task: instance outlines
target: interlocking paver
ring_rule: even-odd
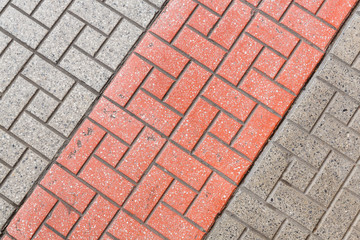
[[[10,135],[6,132],[0,129],[0,143],[2,147],[1,149],[0,147],[0,159],[4,161],[11,166],[14,166],[24,151],[25,151],[26,147],[12,136]]]
[[[68,6],[71,1],[72,0],[45,0],[40,3],[40,5],[35,11],[33,15],[34,18],[41,22],[48,27],[51,27],[54,23],[60,16],[63,12],[66,7]]]
[[[106,38],[103,34],[93,28],[89,26],[86,26],[82,31],[78,38],[76,39],[75,44],[89,54],[93,56],[99,49],[101,45],[102,45]]]
[[[36,93],[36,95],[32,100],[30,104],[28,105],[27,110],[42,120],[42,121],[46,122],[57,106],[58,106],[59,102],[55,99],[41,90]]]

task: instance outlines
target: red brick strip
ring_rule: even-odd
[[[231,195],[310,76],[339,27],[355,4],[356,0],[295,1],[283,0],[276,2],[268,0],[216,0],[171,0],[106,90],[104,94],[63,152],[7,227],[5,239],[85,239],[201,239],[213,224],[216,216],[224,207]]]

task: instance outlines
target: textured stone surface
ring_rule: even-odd
[[[38,91],[36,95],[32,100],[28,107],[27,106],[27,110],[39,118],[43,121],[46,122],[52,113],[58,105],[58,101],[49,95],[42,91]]]
[[[215,225],[212,230],[209,234],[208,239],[215,240],[237,240],[240,236],[244,230],[245,228],[243,225],[228,214],[223,214],[220,219],[218,219]]]
[[[22,144],[17,140],[4,131],[0,129],[0,143],[2,147],[0,149],[0,159],[1,159],[5,162],[11,166],[13,166],[17,161],[25,150],[25,146]]]
[[[93,28],[88,26],[86,26],[78,38],[75,43],[78,47],[82,48],[83,50],[91,55],[94,55],[98,50],[105,40],[106,38],[104,35],[97,31]]]
[[[1,198],[0,199],[0,226],[3,226],[6,222],[12,213],[15,209],[16,208]]]

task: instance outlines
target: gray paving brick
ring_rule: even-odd
[[[305,229],[299,226],[299,225],[292,221],[287,220],[283,225],[277,235],[274,239],[277,240],[305,240],[306,238],[309,234]]]
[[[265,240],[265,238],[256,233],[255,232],[248,229],[244,235],[242,236],[241,236],[240,240]]]
[[[75,44],[89,54],[93,56],[103,43],[105,41],[106,37],[99,32],[88,26],[86,26],[84,30],[82,32],[79,37],[76,41]]]
[[[360,215],[358,215],[357,219],[354,224],[354,228],[355,227],[360,230]]]
[[[48,162],[30,150],[28,150],[20,161],[20,162],[5,181],[3,185],[2,185],[0,189],[0,193],[1,193],[16,204],[20,204],[20,203],[32,186],[36,180],[48,164]],[[18,183],[21,182],[21,184]]]
[[[55,109],[58,105],[58,101],[48,95],[42,91],[40,90],[32,100],[28,107],[27,106],[27,110],[39,118],[43,121],[46,122]]]
[[[1,145],[0,152],[0,159],[1,159],[11,166],[14,166],[24,151],[25,151],[26,147],[14,138],[4,131],[0,129],[0,147]]]
[[[0,11],[2,11],[2,10],[5,6],[10,0],[0,0]]]
[[[97,91],[100,91],[112,74],[113,73],[106,69],[89,57],[82,53],[78,50],[72,47],[65,56],[65,58],[61,61],[60,66],[73,75]]]
[[[58,109],[49,122],[49,125],[53,127],[66,136],[70,136],[69,135],[91,104],[95,99],[96,95],[91,92],[79,84],[77,84],[71,91],[68,96],[62,104]]]
[[[291,165],[284,174],[282,179],[283,179],[295,187],[304,192],[306,188],[310,183],[317,171],[304,162],[300,160],[296,160],[295,156],[294,158]]]
[[[252,172],[247,177],[244,182],[244,186],[265,200],[281,176],[283,172],[289,164],[289,156],[291,155],[275,145],[271,144],[265,149],[264,153],[261,157],[261,161],[256,161]]]
[[[34,56],[31,60],[26,66],[22,73],[27,77],[36,83],[50,93],[59,99],[62,99],[74,83],[74,80],[60,71],[50,64],[46,62],[38,56]]]
[[[1,31],[0,34],[0,53],[4,52],[3,51],[9,43],[11,40],[11,38],[3,33]]]
[[[36,87],[35,87],[27,81],[21,77],[18,77],[15,81],[10,87],[0,100],[0,125],[8,129],[10,126],[36,91]]]
[[[141,30],[126,20],[122,20],[122,21],[112,35],[104,45],[99,52],[97,59],[104,63],[113,69],[115,69],[131,48],[141,34]]]
[[[360,238],[360,231],[356,230],[357,229],[352,229],[350,233],[348,238],[345,239],[348,240],[359,240]]]
[[[241,223],[231,216],[226,213],[224,213],[217,221],[215,225],[209,234],[207,238],[209,240],[236,240],[238,239],[245,228]]]
[[[351,67],[353,67],[360,71],[360,55],[358,55],[358,56],[353,64],[353,66]]]
[[[354,117],[350,122],[349,126],[355,130],[360,133],[360,110],[358,110]]]
[[[12,213],[15,209],[15,207],[14,207],[10,204],[1,198],[0,199],[0,229],[4,226],[7,220],[11,215]]]
[[[344,125],[334,118],[328,115],[324,115],[324,116],[320,122],[315,128],[313,134],[321,139],[328,144],[347,156],[356,161],[360,155],[360,147],[359,149],[360,141],[360,135],[356,133],[349,128]]]
[[[276,208],[285,213],[308,229],[313,230],[317,223],[320,219],[324,212],[323,208],[315,202],[294,189],[288,186],[281,182],[279,182],[276,189],[270,196],[269,202]]]
[[[19,44],[15,42],[12,42],[10,46],[6,49],[4,53],[0,59],[0,92],[3,92],[10,83],[14,78],[15,76],[22,67],[23,65],[31,55],[31,52],[24,47]]]
[[[357,194],[360,195],[360,166],[356,166],[349,178],[347,182],[346,187]],[[359,222],[359,228],[360,226],[360,220]],[[360,231],[360,228],[359,229]]]
[[[11,131],[20,138],[22,139],[50,159],[52,158],[64,142],[64,139],[57,135],[35,119],[25,112],[17,121],[13,127]]]
[[[53,29],[47,37],[46,39],[41,45],[38,51],[54,62],[57,62],[62,55],[69,46],[70,44],[80,31],[85,24],[81,21],[69,14],[65,14],[61,19],[57,25]]]
[[[260,201],[260,200],[255,198],[251,195],[241,189],[234,197],[231,201],[227,209],[227,210],[231,212],[258,231],[271,239],[280,226],[284,218],[276,213],[276,212],[267,206],[265,202]]]
[[[35,8],[41,0],[25,0],[27,1],[21,0],[12,0],[12,3],[30,15],[31,13]]]
[[[37,23],[17,10],[10,6],[10,7],[6,8],[0,17],[0,26],[13,35],[25,43],[32,48],[36,48],[47,32],[47,30]]]
[[[358,104],[354,102],[351,98],[347,97],[343,94],[337,93],[333,99],[332,100],[326,112],[330,114],[344,123],[347,124],[358,108]]]
[[[60,16],[71,1],[72,0],[44,0],[33,14],[33,17],[41,22],[48,27],[51,27]]]
[[[9,173],[10,169],[6,166],[4,164],[0,163],[0,183],[4,180],[7,174]]]
[[[325,217],[316,230],[315,233],[319,236],[324,239],[334,239],[332,240],[342,239],[347,230],[350,226],[352,222],[355,218],[357,214],[360,209],[360,199],[348,191],[344,190],[346,191],[342,191],[329,212]]]
[[[107,4],[123,14],[133,20],[140,25],[144,27],[146,27],[149,23],[153,17],[156,11],[156,9],[144,1],[142,0],[134,0],[130,1],[116,0],[107,0],[106,3]]]
[[[95,0],[77,0],[71,5],[70,10],[95,27],[107,34],[109,34],[115,26],[121,17],[117,14],[111,10]]]

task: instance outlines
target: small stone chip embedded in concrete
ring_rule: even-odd
[[[8,129],[36,91],[36,87],[31,84],[27,81],[21,77],[18,77],[15,81],[5,93],[0,100],[0,125]]]
[[[79,84],[77,84],[71,91],[60,107],[57,110],[49,122],[50,127],[51,126],[66,136],[70,134],[74,128],[96,97],[96,95],[91,92],[84,87]]]
[[[269,238],[273,237],[276,232],[280,226],[284,218],[272,209],[267,206],[266,207],[266,203],[259,200],[243,190],[240,190],[233,198],[227,208],[228,211],[234,214],[249,225]]]
[[[359,149],[360,141],[360,135],[351,130],[350,128],[344,125],[334,118],[329,115],[324,115],[319,124],[315,128],[313,134],[321,139],[328,144],[347,156],[355,161],[359,158],[360,154],[360,147]]]
[[[338,240],[343,239],[343,237],[358,213],[360,209],[360,201],[359,197],[344,189],[340,194],[335,201],[331,208],[329,212],[324,218],[314,233],[323,239],[329,239]]]
[[[15,203],[19,204],[33,185],[39,176],[48,164],[48,162],[32,151],[28,150],[20,161],[20,162],[5,181],[3,185],[2,185],[0,189],[0,193],[2,194]]]
[[[24,75],[36,83],[50,93],[56,97],[61,100],[69,90],[73,84],[74,80],[56,68],[39,57],[35,55],[26,66],[22,73]]]
[[[58,101],[51,97],[47,94],[40,90],[32,100],[28,107],[27,106],[27,110],[39,118],[43,121],[46,122],[52,113],[58,105]]]
[[[326,111],[328,113],[341,121],[346,124],[348,123],[348,122],[354,114],[359,106],[353,100],[348,97],[344,96],[343,94],[337,93],[333,99],[332,100]]]
[[[297,188],[302,191],[304,191],[311,181],[317,172],[313,167],[302,161],[294,157],[291,166],[287,169],[282,178],[284,180],[291,184],[293,186]]]
[[[252,232],[249,228],[241,237],[240,240],[265,240],[265,238],[261,236],[253,231]]]
[[[88,26],[86,26],[77,39],[75,43],[75,44],[89,54],[93,56],[95,53],[100,47],[102,45],[106,38],[104,35],[97,31],[93,28]]]
[[[70,14],[66,13],[61,19],[57,25],[52,30],[45,40],[43,41],[38,50],[39,52],[54,62],[57,62],[74,39],[80,31],[85,24]]]
[[[41,0],[25,0],[27,1],[21,0],[12,0],[12,4],[16,5],[18,7],[30,15],[31,13],[35,8]]]
[[[360,195],[360,166],[356,166],[352,172],[345,186],[349,189],[355,193]],[[359,222],[359,228],[360,226],[360,220]]]
[[[7,48],[3,54],[0,59],[0,92],[3,92],[14,78],[23,65],[31,55],[32,54],[29,50],[17,43],[17,42],[13,41],[9,47]]]
[[[32,48],[36,48],[47,32],[47,30],[43,27],[25,15],[14,8],[10,6],[0,15],[0,27],[1,27],[25,43]]]
[[[274,239],[275,240],[305,240],[306,238],[309,234],[307,230],[301,227],[293,221],[289,220],[287,220],[282,226],[280,230]]]
[[[3,33],[1,31],[0,34],[0,52],[1,54],[3,50],[4,50],[11,40],[11,38]]]
[[[115,26],[121,17],[113,11],[103,5],[99,2],[95,0],[77,0],[70,6],[70,11],[71,11],[95,27],[102,31],[106,34],[109,34]]]
[[[100,91],[112,74],[111,72],[96,62],[91,58],[87,56],[75,48],[71,48],[67,53],[62,61],[61,60],[60,66],[67,71],[72,74],[83,82],[97,91]]]
[[[115,69],[126,55],[141,34],[141,30],[131,23],[124,19],[121,22],[112,35],[104,45],[99,52],[97,56],[99,60],[113,69]]]
[[[71,1],[72,0],[45,0],[41,2],[39,7],[37,8],[33,14],[33,17],[41,22],[48,27],[51,27],[63,12],[64,10],[68,5]]]
[[[15,209],[16,208],[1,198],[0,199],[0,229],[4,226],[8,219],[11,215],[12,213]]]
[[[1,159],[11,166],[14,166],[15,164],[23,153],[25,151],[26,147],[21,143],[13,137],[11,136],[6,132],[0,129],[0,159]]]
[[[261,160],[255,162],[254,166],[250,174],[246,178],[244,182],[244,186],[254,193],[261,197],[264,201],[274,187],[289,163],[288,159],[290,155],[289,153],[277,146],[271,143],[264,151],[264,152],[261,156]]]
[[[221,217],[217,220],[215,225],[209,234],[207,238],[209,240],[236,240],[238,239],[245,228],[240,222],[228,214],[227,213],[223,213]]]
[[[1,183],[9,172],[10,170],[10,168],[9,168],[0,162],[0,183]]]
[[[126,16],[133,20],[137,23],[143,27],[146,27],[149,23],[153,17],[156,11],[156,9],[144,1],[142,0],[133,0],[129,1],[119,0],[107,0],[106,3],[107,4]]]
[[[50,159],[52,159],[57,151],[63,145],[64,139],[59,136],[32,117],[28,114],[24,113],[16,122],[11,130],[17,136],[22,139]]]

